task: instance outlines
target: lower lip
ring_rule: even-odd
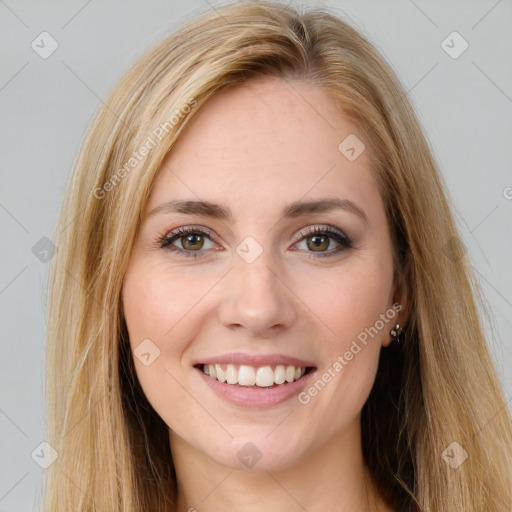
[[[232,404],[246,408],[269,408],[282,403],[290,399],[299,394],[308,383],[311,377],[317,370],[311,370],[300,379],[291,383],[285,383],[270,389],[266,388],[259,389],[255,388],[223,383],[207,375],[201,370],[196,368],[207,385],[223,399]]]

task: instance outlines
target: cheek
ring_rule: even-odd
[[[124,278],[122,296],[124,316],[126,321],[136,374],[146,398],[168,426],[174,425],[176,419],[171,413],[170,402],[173,410],[182,410],[187,405],[187,398],[179,384],[183,379],[182,358],[190,331],[189,318],[188,314],[206,291],[190,285],[184,286],[185,280],[179,278],[164,265],[139,260],[135,260],[128,268]]]
[[[313,287],[307,275],[301,278],[303,282],[302,287],[305,291],[304,300],[323,322],[327,333],[328,352],[332,353],[341,351],[350,340],[356,339],[358,335],[373,326],[389,306],[390,295],[392,284],[391,269],[384,268],[380,263],[355,262],[353,264],[331,271],[325,278],[315,279]],[[379,321],[378,326],[382,332],[372,337],[381,341],[386,334]]]
[[[132,261],[125,274],[122,293],[123,309],[128,331],[136,371],[144,390],[149,397],[154,391],[166,389],[172,384],[173,380],[170,374],[181,381],[189,369],[186,362],[192,342],[204,327],[205,314],[204,309],[205,299],[218,280],[219,275],[202,273],[191,267],[187,268],[183,267],[178,271],[166,261],[149,261],[139,258]],[[138,355],[147,345],[149,352],[159,354],[150,365],[145,366],[142,359],[138,359]]]
[[[187,315],[194,307],[208,290],[207,283],[197,278],[182,278],[165,264],[158,263],[154,264],[140,262],[131,266],[126,273],[123,285],[123,304],[126,322],[130,333],[133,337],[132,344],[139,339],[149,338],[157,340],[161,350],[166,351],[172,348],[180,348],[174,343],[165,345],[166,338],[176,338],[175,333],[186,320]]]
[[[322,424],[329,430],[334,431],[349,424],[362,408],[368,397],[376,376],[382,343],[389,335],[396,313],[390,306],[390,296],[392,288],[392,272],[391,257],[362,257],[344,268],[331,272],[328,279],[318,281],[317,286],[307,288],[312,291],[307,294],[308,302],[313,305],[312,309],[322,320],[327,334],[319,344],[323,353],[322,367],[319,371],[316,379],[301,398],[301,402],[312,414],[323,418]],[[341,404],[334,408],[332,404]]]
[[[148,385],[153,386],[162,384],[165,379],[165,369],[173,367],[179,362],[183,349],[179,339],[186,339],[182,335],[187,313],[191,309],[199,294],[193,287],[182,286],[180,280],[160,264],[153,264],[136,259],[129,267],[124,277],[122,295],[123,309],[136,371],[142,386]],[[140,354],[151,354],[142,358]]]

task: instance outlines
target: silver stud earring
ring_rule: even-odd
[[[387,348],[396,349],[401,348],[405,338],[405,332],[399,324],[396,324],[394,328],[390,330],[390,334],[393,338],[391,342],[388,346]]]

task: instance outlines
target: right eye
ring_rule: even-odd
[[[179,228],[169,233],[167,233],[159,239],[159,244],[161,248],[164,248],[183,256],[190,257],[197,257],[197,253],[202,252],[205,242],[205,238],[211,241],[212,234],[208,229],[192,227]],[[181,248],[173,244],[178,240],[180,241]]]

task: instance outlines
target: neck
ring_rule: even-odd
[[[312,512],[335,510],[342,512],[384,512],[388,510],[376,494],[363,462],[359,424],[357,426],[303,456],[286,469],[275,470],[271,468],[243,470],[233,469],[220,464],[187,443],[171,431],[170,435],[171,449],[177,477],[178,500],[176,512],[196,511],[207,512],[220,512],[238,510],[246,512],[306,510]]]

